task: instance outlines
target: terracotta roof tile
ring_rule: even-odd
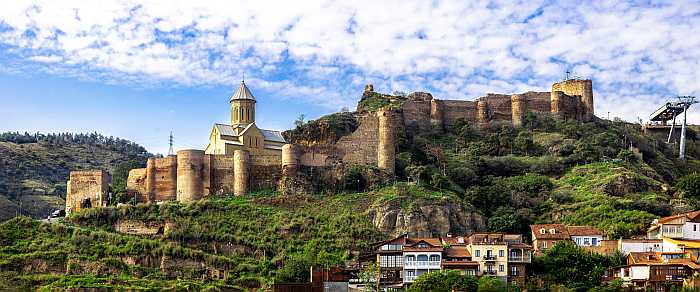
[[[695,219],[699,214],[700,216],[700,210],[696,211],[684,213],[674,215],[660,218],[657,223],[664,223],[680,218],[685,216],[686,217],[691,220]]]
[[[571,239],[567,229],[565,225],[561,224],[536,224],[534,225],[530,225],[530,228],[534,236],[533,240],[550,239],[563,239],[561,240]],[[554,233],[550,232],[554,229]]]
[[[604,233],[595,227],[591,226],[567,226],[566,228],[570,236],[576,236],[595,235],[604,235]]]
[[[444,255],[445,257],[456,258],[471,258],[471,255],[468,249],[464,246],[451,246],[451,247],[444,250]]]

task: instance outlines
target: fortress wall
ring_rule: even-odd
[[[430,130],[431,126],[431,100],[409,100],[404,103],[402,107],[403,115],[403,121],[407,128],[411,129],[415,129],[419,131],[426,131]]]
[[[488,93],[487,96],[482,97],[478,99],[487,102],[489,115],[489,120],[494,121],[510,121],[512,118],[512,112],[511,95],[499,94]]]
[[[320,145],[301,146],[295,145],[297,148],[298,161],[299,165],[320,167],[321,166],[326,166],[336,164],[342,162],[341,158],[345,155],[339,148],[334,145]]]
[[[177,174],[177,157],[173,155],[161,158],[154,158],[155,174],[155,187],[153,200],[157,202],[171,201],[176,200]]]
[[[463,119],[470,122],[476,122],[476,104],[474,101],[452,100],[440,100],[442,105],[443,113],[443,123],[445,128],[451,128],[454,126],[458,119]]]
[[[524,96],[527,104],[527,108],[529,112],[536,112],[551,113],[551,92],[526,92],[519,95]]]
[[[368,114],[360,118],[360,123],[356,131],[349,135],[340,138],[336,144],[336,146],[343,155],[342,157],[342,161],[349,164],[373,165],[377,165],[378,128],[378,117],[374,114]]]
[[[147,202],[146,182],[146,168],[139,168],[130,170],[128,175],[127,182],[127,196],[135,198],[136,202]]]
[[[211,178],[210,181],[210,193],[219,195],[233,193],[234,183],[234,162],[233,155],[210,155]]]
[[[80,210],[83,206],[82,204],[85,200],[89,201],[89,207],[101,207],[106,206],[106,197],[109,191],[109,184],[111,179],[105,171],[99,170],[92,170],[90,171],[71,171],[69,175],[69,181],[67,185],[66,210],[67,213]]]

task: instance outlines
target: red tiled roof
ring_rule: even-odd
[[[563,240],[571,238],[565,225],[561,224],[536,224],[534,225],[530,225],[530,228],[533,234],[533,240],[550,239],[561,239]],[[551,233],[552,228],[556,232]],[[542,233],[542,229],[544,229],[544,234]]]
[[[604,235],[604,233],[595,227],[591,226],[567,226],[566,228],[570,236],[576,236],[595,235]]]
[[[444,243],[450,245],[467,245],[468,238],[464,236],[460,236],[454,237],[443,237],[441,238]],[[462,238],[462,242],[460,244],[459,239]]]
[[[454,258],[471,258],[471,255],[468,249],[464,246],[452,246],[449,248],[445,249],[443,253],[445,257]]]
[[[424,242],[432,246],[441,247],[442,245],[440,238],[406,238],[406,246],[412,246],[417,244],[421,242]]]
[[[700,216],[700,210],[696,211],[678,214],[670,216],[660,218],[657,222],[662,224],[685,216],[686,217],[690,220],[691,220],[695,219],[699,214]]]

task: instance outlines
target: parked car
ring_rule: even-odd
[[[65,210],[61,209],[57,209],[50,214],[47,219],[51,219],[55,218],[64,217],[65,215]]]

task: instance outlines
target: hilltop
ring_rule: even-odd
[[[45,218],[51,211],[65,208],[66,183],[70,170],[93,169],[101,169],[112,173],[115,167],[125,162],[134,161],[142,161],[150,155],[144,148],[132,142],[120,138],[106,137],[96,133],[88,134],[73,134],[69,133],[51,134],[35,134],[12,132],[0,133],[0,221],[10,218],[19,213],[36,218]]]
[[[373,166],[355,166],[344,169],[337,184],[303,195],[283,195],[273,190],[258,191],[243,197],[224,195],[189,203],[174,201],[156,204],[86,209],[72,214],[61,223],[51,225],[21,217],[0,224],[1,244],[0,287],[99,288],[227,290],[270,289],[272,282],[307,281],[310,266],[337,266],[355,258],[372,243],[403,233],[429,236],[449,233],[458,234],[487,231],[529,234],[528,224],[556,222],[597,226],[612,238],[643,235],[651,219],[700,208],[700,201],[676,183],[683,178],[687,179],[700,169],[700,149],[692,129],[689,133],[688,159],[677,160],[675,147],[643,132],[642,125],[597,119],[589,122],[559,119],[547,114],[527,113],[521,127],[495,122],[485,127],[462,120],[443,130],[407,131],[397,139],[395,178],[389,181]],[[332,144],[356,130],[362,117],[383,107],[401,107],[405,97],[370,94],[363,97],[357,112],[341,112],[298,124],[296,128],[283,133],[288,142],[306,145]],[[99,160],[71,156],[69,169],[96,168],[109,170],[118,163],[134,158],[142,165],[148,153],[137,151],[124,153],[99,146],[70,145],[63,148],[103,154]],[[62,163],[56,151],[38,141],[30,144],[52,154],[56,164]],[[54,187],[59,189],[65,178],[58,175]]]

